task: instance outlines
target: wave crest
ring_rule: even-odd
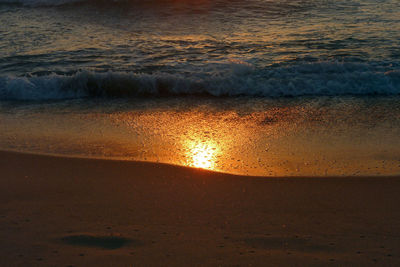
[[[366,64],[344,63],[310,63],[291,66],[270,67],[265,69],[258,69],[246,64],[235,63],[230,65],[230,70],[222,73],[218,72],[213,73],[207,72],[189,75],[161,73],[149,74],[142,73],[112,72],[101,73],[86,71],[81,71],[71,75],[52,74],[43,76],[19,77],[6,76],[0,77],[0,100],[46,100],[103,97],[167,96],[180,95],[242,96],[271,97],[320,96],[347,95],[400,95],[400,69],[386,70],[382,67],[378,68]]]

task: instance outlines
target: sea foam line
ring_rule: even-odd
[[[144,73],[114,72],[103,72],[79,71],[72,75],[53,74],[42,76],[19,77],[7,76],[0,76],[0,100],[41,100],[98,97],[170,96],[175,95],[245,96],[266,97],[324,96],[343,95],[400,95],[400,70],[381,67],[375,67],[367,64],[319,62],[321,63],[308,63],[289,66],[270,67],[263,69],[257,69],[245,64],[232,64],[222,72],[197,72],[190,75],[161,73],[148,74]]]

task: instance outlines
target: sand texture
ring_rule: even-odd
[[[236,176],[161,164],[66,158],[4,152],[0,152],[0,266],[370,266],[400,266],[400,177],[318,178],[260,178]]]

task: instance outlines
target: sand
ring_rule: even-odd
[[[194,169],[161,164],[53,157],[0,151],[0,266],[314,266],[400,266],[400,177],[261,178],[229,175]]]

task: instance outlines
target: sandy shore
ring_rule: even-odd
[[[4,152],[0,152],[0,266],[228,266],[309,266],[313,265],[352,266],[400,266],[400,177],[358,178],[259,178],[235,176],[160,164],[64,158]]]

